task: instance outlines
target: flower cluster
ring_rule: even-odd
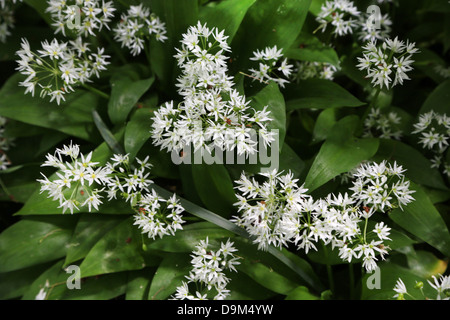
[[[205,240],[201,240],[192,253],[192,258],[191,263],[193,267],[192,271],[186,277],[188,281],[184,282],[177,289],[173,299],[180,300],[205,300],[209,299],[218,300],[223,300],[229,296],[230,292],[226,287],[230,280],[225,273],[227,271],[233,271],[237,272],[235,266],[241,263],[235,253],[237,250],[229,238],[226,243],[221,243],[219,249],[215,251],[211,250],[208,238]],[[189,284],[195,284],[195,295],[191,294]]]
[[[56,34],[60,32],[66,37],[66,31],[73,29],[79,36],[83,36],[87,37],[89,35],[95,36],[95,32],[101,31],[104,26],[109,29],[108,25],[112,20],[115,9],[111,0],[107,2],[98,0],[48,0],[48,5],[46,12],[50,13],[54,22],[52,25],[56,28],[55,32]]]
[[[332,81],[336,72],[338,71],[338,68],[331,64],[323,62],[298,61],[296,62],[293,71],[292,80],[297,82],[303,80],[314,78],[324,79]]]
[[[362,164],[357,170],[355,174],[355,180],[351,189],[354,193],[353,197],[358,199],[357,205],[362,205],[370,209],[369,215],[378,210],[384,212],[392,209],[401,208],[415,199],[410,195],[416,191],[410,190],[410,182],[405,180],[404,169],[395,163],[392,165],[383,160],[380,164],[374,163]]]
[[[418,52],[418,50],[415,46],[415,43],[403,42],[396,37],[395,39],[386,39],[379,47],[375,41],[371,41],[364,46],[363,47],[363,57],[358,57],[359,64],[357,66],[359,70],[366,70],[367,74],[367,78],[371,79],[371,83],[375,86],[379,86],[381,90],[384,86],[388,89],[390,89],[398,84],[402,85],[404,80],[409,80],[407,73],[413,70],[411,64],[415,61],[411,58],[413,54]]]
[[[354,29],[355,29],[359,26],[357,17],[361,14],[360,13],[357,8],[352,1],[346,0],[333,0],[331,1],[327,1],[322,5],[321,10],[317,17],[316,16],[316,21],[320,24],[319,28],[324,32],[329,24],[331,24],[332,31],[331,32],[335,37],[339,36],[343,36],[348,34],[352,34]]]
[[[392,22],[388,14],[381,15],[381,13],[373,15],[369,13],[360,16],[359,23],[358,39],[363,42],[380,40],[381,41],[388,39],[390,34],[392,30],[391,26]]]
[[[72,214],[75,209],[79,211],[81,207],[87,206],[90,212],[94,207],[97,211],[103,197],[101,194],[105,186],[107,186],[110,180],[109,176],[110,172],[105,168],[97,166],[100,163],[91,161],[92,157],[92,152],[87,155],[81,154],[78,145],[71,144],[68,146],[64,145],[62,149],[57,148],[54,155],[48,154],[45,161],[42,165],[43,167],[47,166],[57,168],[56,179],[50,181],[43,173],[43,179],[38,180],[41,184],[40,193],[48,192],[48,197],[55,201],[59,201],[59,208],[62,208],[64,214],[68,209]]]
[[[395,164],[390,166],[383,162],[379,164],[373,163],[363,164],[355,171],[353,185],[349,190],[354,192],[350,194],[330,194],[324,198],[317,200],[306,194],[307,188],[297,186],[297,179],[293,179],[292,173],[282,175],[276,171],[260,174],[267,179],[261,184],[254,178],[250,179],[243,174],[236,184],[238,202],[235,204],[242,215],[233,217],[231,221],[244,228],[254,237],[259,249],[265,250],[270,244],[279,247],[286,246],[290,243],[294,243],[298,249],[303,249],[307,254],[310,249],[317,250],[316,244],[321,242],[325,245],[331,244],[333,249],[338,248],[340,259],[350,262],[354,259],[362,259],[364,268],[369,271],[376,269],[377,254],[383,258],[388,252],[383,240],[389,240],[390,228],[382,222],[378,222],[369,229],[369,218],[377,211],[384,212],[405,205],[413,200],[411,195],[414,191],[409,190],[409,181],[404,181],[403,168]]]
[[[17,53],[19,57],[17,70],[28,78],[19,85],[26,87],[25,94],[30,93],[34,96],[37,87],[40,91],[40,96],[43,97],[49,96],[51,102],[55,100],[58,104],[65,99],[66,94],[74,91],[74,87],[87,82],[94,76],[99,77],[100,71],[106,70],[106,66],[110,63],[105,60],[110,57],[104,54],[104,48],[98,49],[97,53],[91,52],[87,44],[83,42],[81,38],[77,38],[76,40],[67,42],[59,42],[56,38],[50,42],[46,41],[42,42],[42,49],[35,52],[31,50],[29,43],[26,39],[22,39],[21,48]]]
[[[142,5],[136,6],[131,6],[126,13],[122,14],[120,22],[114,30],[116,40],[121,43],[122,47],[127,47],[133,56],[139,55],[145,48],[146,42],[153,35],[157,41],[164,42],[167,38],[165,34],[167,33],[164,23],[157,16],[150,12],[150,10]]]
[[[370,112],[364,122],[365,131],[364,132],[363,137],[377,137],[387,139],[393,139],[400,140],[403,134],[402,130],[398,127],[401,121],[401,117],[397,113],[392,111],[388,113],[382,113],[379,108],[372,108]]]
[[[448,149],[450,136],[450,118],[445,114],[441,114],[431,111],[420,115],[418,122],[414,124],[414,129],[413,134],[420,134],[419,142],[423,148],[431,151],[433,155],[432,164],[432,168],[443,168],[443,173],[450,178],[450,162],[446,162],[445,154]]]
[[[450,300],[450,276],[446,276],[440,275],[439,280],[434,274],[432,277],[434,282],[427,280],[428,284],[436,291],[436,295],[435,300]],[[413,299],[416,299],[409,293],[405,284],[401,278],[399,278],[396,283],[393,290],[397,293],[392,297],[398,300],[405,300],[405,296],[409,296]],[[420,290],[424,298],[428,300],[433,298],[426,297],[423,291],[424,284],[421,281],[417,282],[417,280],[415,285],[413,289]]]
[[[127,201],[135,212],[134,219],[139,228],[151,238],[160,237],[167,235],[174,235],[176,231],[182,229],[183,220],[181,214],[184,210],[175,195],[166,200],[160,197],[151,187],[152,182],[149,178],[151,165],[148,157],[143,160],[136,159],[139,166],[135,169],[131,166],[128,155],[115,154],[106,165],[102,166],[97,162],[92,161],[92,152],[87,155],[82,154],[78,145],[71,144],[68,146],[64,145],[62,149],[56,149],[55,155],[48,154],[43,165],[58,168],[54,179],[49,179],[43,174],[43,179],[38,180],[41,185],[41,193],[47,192],[49,198],[59,202],[59,208],[63,208],[63,214],[68,210],[72,213],[86,207],[88,211],[97,210],[102,203],[102,198],[107,197],[109,201],[118,197]]]
[[[10,138],[5,137],[4,132],[5,134],[5,126],[8,120],[7,118],[0,116],[0,171],[6,170],[11,163],[11,162],[6,153],[12,145],[14,141]]]
[[[288,59],[286,58],[283,59],[282,49],[278,49],[277,46],[272,47],[266,47],[263,51],[256,50],[250,60],[259,62],[259,66],[258,69],[250,69],[251,75],[254,79],[263,82],[268,82],[272,81],[276,83],[281,87],[284,88],[285,84],[290,82],[288,80],[292,73],[293,65],[288,64]]]
[[[436,64],[433,69],[434,69],[434,71],[442,77],[446,79],[450,78],[450,67],[445,67],[444,65],[440,64]]]
[[[184,100],[175,107],[173,101],[165,103],[153,116],[152,135],[154,144],[170,151],[178,152],[189,146],[194,146],[195,151],[199,151],[211,153],[214,148],[230,151],[237,150],[239,155],[247,155],[256,153],[256,142],[253,138],[253,132],[258,133],[264,140],[264,145],[269,145],[274,139],[274,134],[268,130],[267,124],[271,119],[266,107],[259,111],[251,110],[248,101],[233,88],[232,77],[227,76],[227,69],[225,52],[230,50],[224,31],[219,32],[217,28],[210,29],[198,22],[197,26],[191,26],[187,33],[183,34],[182,48],[177,50],[176,58],[183,74],[178,79],[178,91]]]

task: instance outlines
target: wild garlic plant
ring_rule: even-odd
[[[421,296],[427,300],[450,300],[450,276],[439,275],[439,278],[434,275],[432,275],[433,282],[427,279],[429,285],[436,293],[435,297],[426,296],[423,290],[425,284],[421,281],[416,281],[415,285],[411,288],[407,288],[407,287],[401,278],[398,279],[393,289],[395,293],[392,297],[398,300],[406,300],[407,297],[412,300],[416,300],[415,295],[413,295],[414,291],[420,291]]]
[[[182,229],[182,215],[183,209],[175,195],[168,199],[162,199],[151,187],[153,181],[149,179],[151,165],[148,157],[143,160],[136,159],[138,166],[132,167],[128,155],[115,154],[105,166],[92,160],[93,152],[86,155],[80,152],[80,147],[72,143],[57,149],[54,154],[47,154],[43,167],[53,167],[58,169],[50,178],[41,173],[44,178],[37,180],[41,184],[40,193],[46,192],[49,198],[58,202],[63,214],[67,211],[72,213],[86,210],[90,212],[94,210],[98,211],[105,198],[109,201],[117,199],[130,203],[130,210],[134,212],[135,223],[148,237],[153,239],[157,236],[174,235],[176,231]]]
[[[115,8],[112,1],[88,0],[48,0],[46,12],[50,13],[52,20],[54,21],[52,25],[55,29],[55,34],[60,33],[65,36],[70,32],[83,37],[94,36],[104,28],[110,29],[109,24],[114,16]]]
[[[240,264],[233,241],[232,243],[229,238],[226,243],[222,242],[217,250],[211,250],[215,248],[209,243],[209,239],[200,240],[191,255],[191,259],[192,269],[186,277],[187,281],[182,281],[181,286],[177,287],[176,292],[171,298],[175,300],[225,300],[230,294],[230,290],[226,287],[231,280],[227,274],[232,271],[237,272],[236,266]]]
[[[1,0],[0,3],[0,43],[6,43],[7,38],[11,35],[12,30],[14,29],[15,23],[15,19],[14,15],[16,0]],[[23,0],[18,0],[21,2]]]
[[[268,129],[268,124],[272,119],[266,105],[262,110],[254,110],[249,106],[250,102],[233,87],[232,77],[228,76],[227,59],[225,55],[230,49],[224,31],[220,31],[216,28],[209,28],[199,22],[196,26],[191,26],[183,36],[181,49],[177,49],[175,57],[182,72],[177,84],[178,92],[184,100],[177,104],[173,101],[167,102],[155,112],[151,131],[154,145],[171,152],[181,152],[184,148],[193,146],[194,151],[211,154],[216,147],[220,151],[232,151],[237,150],[237,154],[247,156],[257,151],[257,143],[254,137],[255,132],[263,139],[264,145],[270,145],[274,140],[274,133]]]
[[[380,45],[375,41],[368,42],[363,48],[363,57],[358,57],[359,64],[357,66],[358,70],[366,71],[366,78],[371,79],[371,84],[375,87],[390,89],[399,84],[402,85],[405,80],[410,80],[408,73],[414,69],[411,65],[414,61],[412,58],[414,54],[420,51],[415,47],[415,43],[405,42],[396,38],[394,39],[388,38]]]
[[[445,114],[438,113],[432,110],[432,111],[427,112],[420,115],[418,120],[414,125],[414,129],[411,133],[420,135],[419,142],[423,149],[431,152],[432,156],[431,163],[432,163],[431,167],[441,170],[443,174],[450,178],[450,162],[447,155],[448,151],[450,136],[450,117]]]
[[[388,251],[384,241],[389,240],[390,228],[382,221],[369,228],[369,219],[377,212],[384,213],[397,208],[402,208],[413,200],[409,181],[405,180],[403,168],[395,163],[391,165],[384,161],[379,164],[375,163],[362,164],[354,173],[352,186],[349,190],[350,194],[330,194],[322,199],[314,200],[308,193],[306,187],[297,185],[298,179],[293,179],[292,172],[284,175],[276,170],[261,175],[266,178],[262,183],[255,178],[250,178],[243,174],[240,180],[236,181],[237,197],[239,201],[235,205],[241,215],[232,217],[231,221],[243,228],[252,236],[259,249],[266,250],[270,244],[280,248],[292,243],[307,253],[310,249],[317,250],[317,244],[329,245],[339,250],[340,258],[350,263],[354,259],[361,259],[364,268],[369,272],[377,267],[378,254],[383,260]]]
[[[94,77],[100,77],[100,72],[106,70],[106,67],[110,62],[106,60],[110,57],[104,53],[104,48],[98,48],[96,52],[92,52],[88,44],[79,37],[72,41],[65,42],[54,39],[50,42],[46,40],[41,43],[41,49],[36,51],[32,50],[27,39],[22,39],[21,49],[16,53],[19,57],[17,70],[27,78],[19,84],[26,88],[25,94],[30,93],[33,97],[37,90],[41,98],[50,96],[50,102],[55,101],[59,105],[61,101],[65,101],[65,96],[71,92],[75,91],[75,87],[87,84]]]
[[[148,45],[146,48],[146,44],[152,36],[158,41],[163,42],[167,40],[165,23],[160,20],[154,13],[151,13],[150,9],[141,4],[137,6],[130,6],[127,12],[121,15],[121,20],[113,31],[115,40],[119,42],[122,47],[128,48],[133,56],[137,56],[144,50],[148,50]]]
[[[371,108],[369,113],[367,117],[364,121],[364,130],[363,137],[377,137],[385,139],[391,139],[400,140],[403,134],[403,133],[399,126],[402,119],[395,111],[385,112],[378,108]]]
[[[263,50],[257,50],[253,52],[253,56],[249,60],[255,61],[259,63],[258,69],[250,68],[250,76],[255,80],[266,83],[272,81],[278,84],[283,89],[288,82],[293,70],[293,65],[289,64],[287,58],[282,59],[284,56],[282,52],[283,50],[277,48],[277,46],[267,47]]]

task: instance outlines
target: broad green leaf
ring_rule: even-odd
[[[148,300],[163,300],[167,299],[176,292],[176,288],[182,285],[182,281],[187,281],[185,277],[193,267],[190,263],[191,257],[187,254],[168,254],[163,260],[156,271],[150,286],[148,297]]]
[[[158,250],[166,252],[178,253],[185,252],[192,252],[201,240],[209,239],[210,243],[219,241],[226,242],[228,238],[234,237],[234,234],[224,229],[218,227],[208,222],[200,222],[187,225],[182,229],[184,230],[177,231],[176,235],[172,237],[165,237],[161,239],[157,239],[148,243],[147,246],[149,250]]]
[[[310,265],[305,261],[299,258],[295,255],[291,254],[286,250],[281,251],[273,247],[269,247],[269,253],[275,263],[281,264],[285,271],[291,273],[299,277],[299,281],[303,281],[307,284],[317,288],[323,287],[315,275]],[[207,221],[247,239],[251,239],[249,235],[244,229],[214,213],[203,208],[183,198],[180,198],[180,204],[184,207],[186,211],[197,217]],[[172,194],[166,190],[154,184],[155,191],[161,196],[168,199]],[[252,248],[251,252],[255,253],[253,244],[251,247]]]
[[[9,272],[52,261],[64,257],[67,251],[66,245],[70,240],[72,234],[72,230],[76,221],[76,217],[71,216],[57,217],[39,217],[25,218],[9,227],[0,234],[0,272]]]
[[[246,72],[253,63],[249,59],[255,50],[263,50],[269,46],[276,46],[280,49],[288,49],[299,35],[306,17],[311,0],[282,0],[278,1],[266,0],[257,0],[249,9],[237,33],[232,42],[233,54],[235,65],[231,67],[235,74],[239,71]]]
[[[130,159],[134,159],[137,154],[142,147],[145,143],[151,136],[151,125],[152,123],[151,118],[153,115],[151,109],[146,108],[142,108],[137,110],[133,115],[128,123],[126,127],[124,140],[124,144],[125,152],[129,154]]]
[[[150,3],[153,11],[166,25],[168,39],[163,43],[156,41],[150,41],[150,57],[152,70],[160,80],[163,86],[168,92],[175,93],[175,88],[173,85],[179,72],[177,68],[175,59],[173,57],[176,53],[175,48],[181,48],[180,40],[182,39],[182,34],[187,32],[189,27],[197,24],[198,18],[198,0],[152,0]]]
[[[211,5],[203,6],[199,12],[199,19],[202,23],[206,23],[210,27],[216,27],[220,30],[225,30],[225,35],[229,37],[227,41],[230,43],[237,31],[247,11],[257,0],[226,0],[218,3],[211,3]]]
[[[342,119],[332,128],[329,136],[322,146],[311,167],[305,182],[305,186],[311,192],[340,174],[350,171],[363,161],[371,158],[376,153],[380,142],[376,139],[359,139],[353,136],[353,134],[359,122],[358,116],[349,116]]]
[[[88,141],[94,142],[98,141],[99,136],[92,133],[95,131],[91,113],[97,107],[98,101],[98,97],[92,93],[78,89],[73,93],[67,95],[66,102],[62,102],[59,106],[55,103],[51,103],[47,100],[39,97],[33,97],[29,94],[25,95],[24,87],[20,87],[18,83],[23,80],[21,74],[15,74],[7,81],[0,91],[0,115],[12,119],[38,126],[56,130]]]
[[[269,116],[273,119],[268,126],[268,130],[279,130],[279,147],[283,146],[284,141],[286,133],[286,112],[285,103],[283,95],[280,91],[278,85],[272,82],[251,98],[249,98],[253,101],[249,104],[256,110],[262,110],[266,105],[268,111],[271,111]]]
[[[377,265],[380,268],[378,274],[366,274],[362,277],[361,282],[362,291],[361,296],[361,300],[396,300],[392,297],[397,293],[393,289],[400,278],[405,285],[409,293],[416,299],[420,300],[424,298],[419,289],[414,289],[415,283],[420,281],[424,283],[424,287],[423,290],[427,298],[436,299],[436,291],[430,287],[426,279],[418,275],[412,270],[400,266],[391,262],[381,262]],[[411,296],[405,295],[405,299],[411,300]]]
[[[223,164],[192,164],[192,174],[197,192],[205,206],[212,211],[225,217],[228,217],[233,211],[233,204],[237,201],[233,187],[233,183],[227,170]]]
[[[321,112],[317,118],[313,131],[313,142],[320,142],[324,140],[328,137],[330,133],[330,129],[336,124],[337,120],[337,108],[328,108],[330,109],[325,109]]]
[[[132,271],[128,272],[128,278],[126,290],[126,294],[125,299],[128,300],[147,300],[148,296],[148,292],[151,281],[155,271],[155,268],[145,268],[141,270]]]
[[[316,296],[310,293],[307,287],[301,286],[300,286],[289,292],[285,300],[319,300],[319,297]]]
[[[308,108],[323,109],[341,107],[358,107],[364,105],[365,103],[359,100],[346,90],[339,85],[331,81],[322,79],[309,79],[307,80],[301,81],[297,84],[294,84],[287,86],[286,93],[286,106],[287,110],[294,110],[304,108]]]
[[[34,300],[41,289],[45,289],[46,295],[45,300],[109,300],[118,297],[125,293],[127,280],[127,272],[116,273],[109,275],[103,275],[95,277],[84,277],[81,271],[80,289],[68,289],[67,285],[68,281],[73,284],[75,280],[68,279],[75,274],[67,271],[63,267],[63,262],[59,261],[44,272],[32,283],[27,291],[22,298],[24,300]]]
[[[424,278],[430,278],[434,275],[445,274],[448,266],[448,261],[442,260],[436,257],[432,252],[421,250],[417,250],[412,253],[407,255],[409,268],[414,272]]]
[[[122,271],[135,270],[143,269],[145,266],[144,259],[142,255],[142,247],[141,234],[137,227],[133,225],[133,219],[130,218],[123,221],[104,235],[91,249],[83,261],[80,266],[81,272],[83,276],[91,276]]]
[[[143,79],[140,78],[141,75],[135,70],[139,68],[143,69],[144,68],[137,65],[127,65],[118,69],[111,79],[111,94],[108,105],[108,113],[111,120],[114,124],[121,124],[125,122],[131,110],[141,98],[149,89],[155,80],[154,77]]]
[[[47,264],[41,264],[18,270],[9,272],[0,273],[0,299],[3,300],[20,298],[28,289],[30,285],[40,274],[46,270],[50,266]]]
[[[426,100],[422,106],[420,110],[420,114],[428,112],[432,110],[438,113],[444,114],[449,112],[450,108],[450,80],[446,80],[446,81],[439,85],[435,90],[431,92]]]
[[[392,220],[404,229],[420,239],[426,242],[440,251],[446,256],[450,256],[450,233],[445,222],[438,211],[433,204],[426,193],[418,186],[412,184],[410,188],[416,191],[412,195],[415,200],[404,207],[403,210],[397,209],[391,212],[389,216]]]
[[[246,274],[242,272],[234,272],[230,274],[231,280],[227,286],[230,291],[230,295],[226,300],[266,300],[276,298],[276,293],[264,287],[256,282]]]
[[[77,224],[70,241],[67,245],[68,249],[65,261],[66,266],[85,257],[96,243],[108,232],[129,216],[107,216],[88,213],[86,214],[82,214]]]
[[[328,63],[333,65],[339,68],[340,62],[338,55],[335,50],[331,47],[322,43],[319,39],[312,35],[306,32],[302,32],[291,48],[286,51],[285,56],[290,59],[302,61]]]
[[[378,152],[373,159],[376,161],[383,161],[381,160],[395,161],[404,167],[407,171],[405,172],[406,176],[414,182],[422,185],[442,190],[448,190],[439,171],[436,169],[431,168],[431,162],[420,152],[416,149],[400,141],[392,140],[380,139],[380,146]]]

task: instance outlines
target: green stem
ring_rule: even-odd
[[[335,294],[334,277],[333,278],[332,268],[329,262],[329,256],[327,247],[323,244],[322,244],[324,251],[326,261],[326,265],[328,280],[330,289],[333,295]]]
[[[94,93],[107,100],[109,100],[110,96],[108,94],[101,91],[87,84],[82,84],[83,87],[88,90]]]
[[[7,195],[10,199],[14,199],[13,198],[12,194],[11,194],[1,178],[0,179],[0,185],[3,190]]]

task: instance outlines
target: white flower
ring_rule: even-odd
[[[227,271],[236,271],[235,266],[240,264],[239,259],[234,253],[238,250],[233,247],[233,243],[228,239],[225,245],[222,241],[220,250],[214,251],[210,249],[209,239],[208,238],[201,240],[195,248],[191,255],[192,258],[191,263],[193,267],[188,276],[186,275],[187,283],[183,281],[181,286],[178,287],[175,294],[171,299],[180,300],[208,300],[209,294],[214,293],[213,300],[222,300],[229,296],[230,292],[226,287],[231,280],[225,273]],[[194,283],[197,290],[194,295],[189,293],[189,283]]]
[[[392,297],[399,299],[397,300],[404,300],[404,295],[407,294],[407,291],[406,287],[401,278],[400,277],[397,281],[395,286],[393,290],[397,293]]]
[[[163,42],[167,39],[166,35],[167,31],[164,23],[147,8],[141,4],[137,6],[131,6],[126,13],[122,14],[120,22],[114,30],[115,35],[114,38],[121,43],[122,47],[127,47],[133,56],[139,55],[145,48],[145,44],[153,35],[156,40]]]
[[[103,49],[99,49],[97,54],[89,53],[89,49],[86,44],[82,42],[81,37],[76,40],[68,42],[60,42],[54,38],[50,43],[47,41],[42,42],[42,50],[37,50],[37,53],[31,51],[29,43],[26,39],[22,39],[21,49],[16,53],[19,57],[17,70],[28,78],[19,84],[26,88],[25,94],[30,93],[34,96],[36,88],[41,88],[40,97],[50,96],[50,102],[56,100],[57,104],[65,100],[65,95],[73,91],[73,87],[88,82],[95,75],[99,78],[99,71],[105,70],[109,62],[105,61],[108,56],[103,54]]]
[[[334,0],[330,1],[327,1],[322,5],[320,13],[317,15],[316,20],[320,25],[318,29],[321,29],[323,33],[326,29],[331,23],[332,29],[331,33],[335,35],[335,37],[340,36],[344,36],[348,34],[352,34],[354,29],[358,26],[358,22],[357,18],[360,13],[357,9],[353,2],[348,0]]]
[[[414,69],[410,66],[414,61],[411,56],[418,51],[415,47],[414,43],[405,43],[397,38],[393,40],[389,38],[384,41],[381,46],[377,46],[376,40],[371,39],[363,48],[363,57],[358,57],[359,64],[356,67],[361,70],[366,70],[367,74],[367,78],[371,79],[372,84],[381,88],[385,87],[390,89],[398,84],[403,84],[403,80],[409,80],[407,73]]]
[[[429,279],[428,282],[432,288],[436,290],[437,293],[436,300],[450,300],[450,296],[448,294],[450,290],[450,276],[440,276],[439,280],[433,275],[432,277],[434,281],[434,283],[432,283]]]

